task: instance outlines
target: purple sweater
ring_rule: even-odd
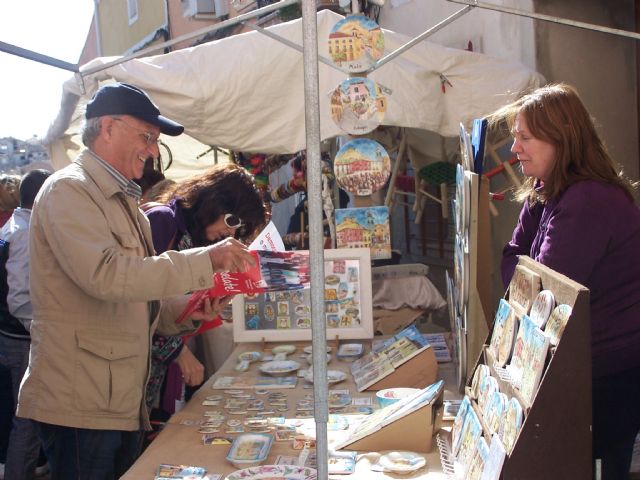
[[[559,198],[531,207],[525,202],[511,240],[503,249],[502,277],[506,288],[512,276],[520,254],[526,255],[590,289],[592,354],[592,371],[595,378],[640,366],[640,210],[618,187],[594,181],[581,181],[569,187]]]

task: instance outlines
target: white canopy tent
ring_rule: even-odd
[[[91,75],[74,77],[64,84],[60,112],[42,142],[50,147],[56,169],[70,162],[75,154],[69,148],[69,137],[76,134],[87,102],[103,82],[115,80],[134,84],[148,92],[163,114],[185,125],[185,133],[202,144],[201,153],[213,145],[237,151],[269,153],[292,153],[305,148],[303,53],[257,31],[253,31],[171,53],[124,62]],[[368,77],[388,89],[388,107],[383,124],[425,130],[449,137],[458,136],[460,121],[469,126],[472,119],[483,116],[542,82],[542,76],[524,66],[472,52],[447,48],[423,41],[371,73]],[[343,134],[330,117],[329,94],[349,75],[320,62],[319,71],[321,140]],[[343,17],[329,10],[323,10],[317,13],[318,53],[328,59],[328,40],[332,27]],[[267,28],[270,32],[302,46],[302,20],[295,20]],[[194,152],[183,154],[175,139],[166,139],[174,152],[174,167],[185,172],[198,167]],[[407,43],[411,38],[384,29],[386,51],[390,52]],[[101,57],[81,67],[80,71],[109,63],[117,57]],[[441,91],[441,73],[452,83]],[[181,137],[178,143],[193,143]]]

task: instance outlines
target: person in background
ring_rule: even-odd
[[[511,240],[503,249],[502,276],[505,288],[509,283],[520,255],[526,255],[590,289],[592,369],[593,382],[592,403],[593,460],[600,459],[604,480],[628,478],[634,442],[640,428],[640,287],[640,212],[634,201],[634,186],[617,168],[598,135],[593,122],[575,89],[563,83],[540,88],[496,112],[492,119],[506,118],[514,138],[511,151],[516,154],[526,179],[517,196],[524,204]]]
[[[32,309],[29,291],[29,226],[32,206],[37,193],[50,173],[45,170],[32,170],[25,175],[20,184],[20,207],[15,209],[12,216],[0,232],[0,238],[9,243],[9,253],[6,265],[8,290],[7,301],[8,310],[11,315],[3,315],[0,321],[0,363],[10,369],[14,402],[17,403],[19,388],[29,360],[30,338],[29,333],[32,315]],[[23,479],[29,480],[34,477],[39,456],[41,443],[38,437],[35,424],[30,420],[14,416],[5,466],[5,478],[17,480]]]
[[[246,169],[231,163],[215,165],[204,172],[172,186],[153,203],[142,207],[150,222],[154,245],[157,252],[169,250],[181,250],[209,245],[229,237],[244,241],[249,240],[266,221],[266,210],[253,177]],[[179,368],[180,376],[172,375],[168,378],[181,378],[188,387],[200,386],[204,379],[204,367],[180,336],[168,337],[156,334],[153,339],[152,354],[152,371],[147,389],[147,402],[150,409],[162,407],[160,400],[161,388],[168,369]],[[174,411],[175,400],[180,400],[182,385],[173,385],[164,394],[170,399],[164,402],[164,412],[155,412],[159,420],[163,420]],[[228,298],[215,300],[213,308],[218,314],[228,302]]]
[[[52,480],[90,479],[95,480],[118,478],[132,465],[140,451],[143,429],[150,429],[145,400],[145,391],[150,360],[150,340],[155,330],[167,335],[181,334],[181,329],[195,330],[200,322],[212,318],[212,304],[208,301],[181,325],[174,321],[187,304],[188,297],[184,292],[212,287],[214,271],[244,271],[256,262],[240,242],[230,239],[205,247],[155,255],[148,221],[137,205],[142,191],[132,180],[142,176],[145,159],[159,155],[158,142],[160,133],[176,136],[182,133],[183,126],[163,116],[144,91],[131,85],[116,83],[102,86],[87,105],[82,136],[86,148],[72,164],[52,174],[44,184],[34,203],[30,228],[30,282],[33,311],[30,361],[19,392],[17,415],[36,421],[50,466]]]
[[[17,208],[20,202],[19,186],[21,180],[19,176],[2,174],[0,177],[0,228],[8,221],[12,214],[14,209]]]
[[[4,472],[9,439],[13,420],[15,407],[12,392],[11,374],[9,369],[0,363],[0,479],[4,478]],[[20,177],[13,175],[6,175],[0,175],[0,227],[4,226],[11,216],[14,210],[19,204],[19,191]]]

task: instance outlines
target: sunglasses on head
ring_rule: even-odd
[[[238,228],[244,225],[244,224],[239,216],[238,216],[234,214],[228,213],[224,215],[224,221],[225,225],[229,228]]]

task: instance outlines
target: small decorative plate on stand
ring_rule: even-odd
[[[533,302],[529,316],[535,325],[540,328],[544,328],[555,305],[555,298],[553,293],[549,290],[541,290],[538,294]]]
[[[546,325],[545,332],[550,338],[551,345],[557,346],[562,335],[563,331],[572,312],[572,308],[566,304],[560,304],[554,308]]]
[[[504,444],[505,449],[508,454],[510,454],[523,422],[523,410],[518,400],[514,397],[509,400],[503,420],[499,435]]]

